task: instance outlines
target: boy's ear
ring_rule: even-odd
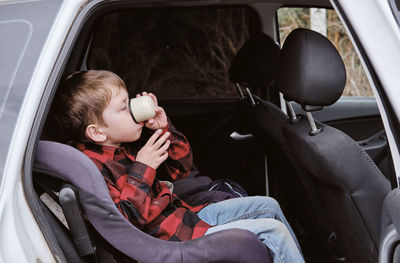
[[[88,125],[85,131],[85,136],[89,139],[96,143],[102,143],[106,141],[107,139],[106,133],[105,135],[102,130],[99,126],[94,124],[89,124],[91,125]]]

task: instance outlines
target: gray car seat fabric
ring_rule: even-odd
[[[400,209],[399,205],[400,201],[400,188],[395,188],[387,195],[384,201],[384,205],[382,213],[382,219],[381,238],[379,256],[379,263],[385,263],[400,262]]]
[[[352,139],[341,131],[318,122],[312,127],[313,121],[311,111],[318,110],[335,102],[343,91],[346,80],[344,66],[339,54],[329,40],[318,33],[305,29],[297,29],[290,34],[284,44],[282,51],[280,67],[277,79],[278,87],[286,99],[292,100],[301,104],[307,115],[291,125],[283,128],[283,133],[293,158],[296,162],[296,168],[300,173],[306,192],[314,194],[314,199],[310,198],[311,204],[324,221],[323,227],[333,249],[340,249],[344,254],[334,255],[338,259],[345,260],[345,262],[377,262],[379,238],[380,218],[384,198],[390,190],[390,183],[381,173],[367,153]]]
[[[133,259],[143,262],[174,262],[200,262],[270,262],[269,251],[254,234],[245,230],[235,229],[223,231],[190,241],[180,242],[163,241],[146,234],[138,229],[123,217],[112,201],[101,173],[89,158],[73,147],[61,143],[46,141],[39,141],[37,148],[34,165],[35,168],[57,174],[59,178],[72,184],[77,188],[82,207],[89,221],[102,237],[118,250]]]

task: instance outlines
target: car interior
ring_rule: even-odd
[[[228,178],[237,182],[251,195],[267,195],[275,198],[281,206],[299,241],[306,262],[378,262],[382,231],[395,216],[384,209],[393,205],[399,197],[393,194],[384,199],[397,184],[383,125],[373,94],[360,92],[368,83],[354,81],[360,77],[349,69],[348,59],[357,55],[355,51],[339,46],[350,42],[338,17],[328,1],[271,1],[255,3],[248,1],[228,1],[114,2],[94,6],[79,26],[72,41],[68,42],[62,68],[55,75],[56,83],[49,92],[49,100],[42,101],[45,109],[37,120],[41,128],[39,133],[33,136],[37,146],[31,175],[34,187],[34,201],[40,205],[35,214],[54,255],[66,262],[272,262],[269,252],[256,237],[247,231],[229,230],[186,242],[169,242],[156,239],[139,230],[122,217],[109,196],[99,171],[87,157],[69,145],[64,136],[58,132],[51,114],[51,106],[59,81],[68,73],[80,70],[103,69],[113,71],[123,79],[132,98],[143,91],[155,93],[174,126],[186,136],[194,153],[194,176],[205,176],[214,180]],[[315,9],[322,10],[332,26],[327,32],[318,33],[307,17],[303,22],[304,14],[311,14]],[[348,90],[350,85],[361,86],[355,92]],[[362,69],[360,60],[352,60]],[[230,247],[225,240],[235,240]],[[337,32],[332,29],[340,26],[343,30]]]

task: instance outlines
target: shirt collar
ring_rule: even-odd
[[[82,151],[91,151],[100,154],[109,158],[112,159],[114,158],[115,153],[119,151],[120,152],[124,151],[126,154],[124,146],[123,148],[121,144],[121,147],[109,146],[105,145],[101,145],[90,142],[84,142],[82,143],[76,143],[76,148],[77,148]]]

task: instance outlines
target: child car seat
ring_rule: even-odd
[[[34,168],[56,176],[60,179],[69,183],[77,189],[80,203],[88,221],[104,239],[116,249],[130,258],[142,262],[162,263],[173,262],[189,262],[194,263],[199,262],[271,262],[269,251],[257,237],[249,231],[238,229],[227,230],[208,235],[201,238],[183,242],[164,241],[151,236],[138,229],[123,217],[113,202],[108,192],[107,187],[99,170],[89,158],[73,147],[60,143],[48,141],[39,141],[35,157]]]

